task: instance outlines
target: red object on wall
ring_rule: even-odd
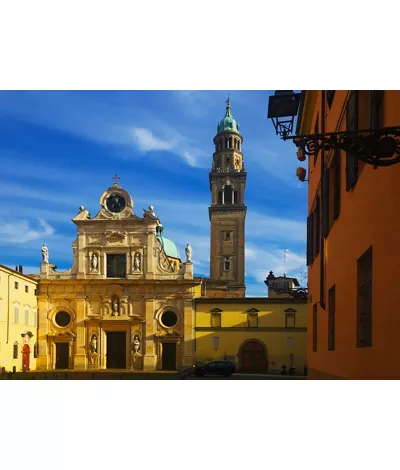
[[[28,371],[29,371],[30,359],[30,347],[28,344],[24,344],[22,351],[22,369]]]

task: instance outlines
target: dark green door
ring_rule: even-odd
[[[176,343],[163,343],[162,358],[162,369],[165,370],[176,370]]]
[[[107,332],[107,363],[106,365],[107,369],[126,369],[126,332]]]
[[[58,369],[68,369],[69,365],[69,343],[56,343],[56,359],[55,368]]]

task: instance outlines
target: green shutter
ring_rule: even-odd
[[[323,238],[327,238],[329,231],[329,176],[330,168],[324,168],[323,178],[322,191],[322,234]]]

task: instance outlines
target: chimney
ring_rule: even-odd
[[[19,271],[22,275],[23,271],[23,266],[21,265],[19,265]]]

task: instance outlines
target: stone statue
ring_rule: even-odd
[[[41,249],[42,255],[42,261],[46,263],[48,263],[48,259],[49,255],[48,249],[46,245],[47,244],[43,244]]]
[[[112,302],[112,313],[117,316],[119,314],[118,301],[119,300],[115,299]]]
[[[140,253],[135,253],[134,258],[134,272],[140,272],[141,268],[141,258]]]
[[[97,351],[97,337],[96,335],[92,335],[91,341],[90,343],[91,353],[96,353]]]
[[[137,335],[134,336],[133,347],[133,352],[136,354],[140,353],[140,343],[139,336]]]
[[[97,270],[98,264],[98,259],[95,253],[92,254],[92,258],[91,262],[92,268],[93,270]]]
[[[185,249],[186,257],[186,262],[191,262],[192,253],[192,249],[189,243],[188,242]]]
[[[155,217],[154,206],[150,205],[148,209],[149,209],[150,214]]]

